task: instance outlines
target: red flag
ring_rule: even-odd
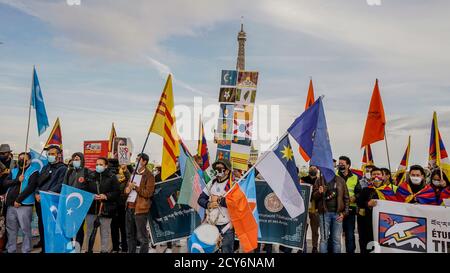
[[[312,79],[311,79],[309,84],[308,93],[305,105],[305,110],[306,110],[315,102],[314,95],[314,91]],[[310,159],[310,158],[304,150],[300,147],[299,146],[299,151],[301,155],[305,161],[309,161]]]
[[[364,133],[362,140],[361,147],[362,148],[365,146],[384,139],[385,135],[385,126],[386,122],[384,110],[382,101],[378,85],[378,80],[377,78],[375,85],[370,103],[369,109],[366,121]]]

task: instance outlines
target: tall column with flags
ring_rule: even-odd
[[[248,169],[252,141],[253,121],[253,113],[259,72],[253,71],[244,71],[245,67],[245,48],[246,34],[243,29],[243,25],[241,23],[241,30],[238,35],[238,40],[239,46],[237,62],[237,70],[222,70],[221,85],[219,96],[220,111],[218,124],[215,137],[218,145],[217,148],[216,159],[227,159],[231,161],[233,169],[244,171]]]

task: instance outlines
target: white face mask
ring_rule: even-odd
[[[422,181],[422,178],[420,177],[410,177],[410,179],[412,183],[412,184],[416,185],[420,185]]]
[[[441,185],[441,181],[439,180],[432,180],[432,182],[434,186],[439,187]]]
[[[369,180],[370,178],[371,180],[371,176],[370,172],[366,172],[368,173],[365,173],[365,178]]]

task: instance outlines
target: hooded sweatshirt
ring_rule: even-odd
[[[74,168],[72,164],[69,164],[69,166],[65,175],[63,183],[68,185],[79,189],[86,190],[88,184],[87,180],[91,178],[92,171],[86,168],[85,167],[85,163],[84,156],[82,153],[78,152],[73,154],[72,157],[73,158],[76,156],[80,157],[81,161],[81,163],[80,168]]]

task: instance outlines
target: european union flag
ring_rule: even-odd
[[[35,68],[33,68],[32,92],[31,97],[31,105],[36,111],[36,116],[38,131],[39,136],[43,134],[49,126],[48,116],[47,115],[43,97],[38,78]]]
[[[311,158],[310,165],[317,166],[320,170],[327,182],[330,182],[335,176],[332,152],[328,134],[326,120],[321,96],[314,104],[307,109],[302,115],[295,120],[288,130],[289,134],[297,141],[300,146],[307,154]]]
[[[60,213],[58,214],[57,221],[65,237],[70,238],[75,237],[84,220],[89,209],[94,199],[94,194],[85,191],[63,184],[59,201],[58,210]]]
[[[55,193],[40,191],[41,202],[42,218],[44,229],[44,235],[45,249],[46,253],[67,253],[73,251],[73,247],[69,239],[64,236],[57,222],[58,212],[58,206],[60,195]]]
[[[32,168],[36,168],[39,172],[48,164],[48,162],[47,158],[36,151],[32,149],[30,149],[31,157],[31,166]]]

